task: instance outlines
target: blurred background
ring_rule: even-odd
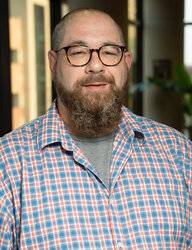
[[[108,12],[118,23],[122,27],[128,48],[133,56],[133,66],[129,76],[129,89],[126,104],[134,113],[165,123],[184,133],[191,139],[192,129],[192,0],[122,0],[118,1],[106,0],[5,0],[0,2],[0,118],[0,136],[43,114],[47,110],[55,96],[55,92],[52,85],[47,56],[47,52],[51,45],[51,32],[61,17],[71,10],[83,7],[96,8]]]

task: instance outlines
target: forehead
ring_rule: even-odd
[[[101,13],[96,13],[82,12],[84,13],[79,13],[71,17],[67,21],[65,25],[65,28],[63,40],[64,45],[69,45],[69,44],[79,40],[84,41],[87,45],[94,46],[98,46],[109,42],[113,43],[122,44],[120,33],[118,27],[111,17],[105,14]]]

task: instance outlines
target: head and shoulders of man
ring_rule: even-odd
[[[163,132],[165,129],[173,134],[176,132],[167,127],[141,117],[136,116],[123,107],[124,99],[127,89],[127,81],[129,72],[131,65],[131,54],[126,50],[122,32],[118,25],[107,13],[93,9],[78,9],[67,14],[58,24],[53,32],[52,43],[52,48],[48,54],[52,76],[57,92],[57,103],[54,105],[58,111],[58,117],[63,124],[71,134],[89,137],[98,137],[111,133],[118,128],[123,119],[129,129],[131,128],[145,132],[149,130],[149,127],[153,128],[153,134],[157,126],[161,127]],[[64,47],[79,47],[93,50],[89,62],[82,66],[75,66],[71,64],[67,57]],[[117,46],[125,48],[119,52],[123,55],[116,65],[106,65],[99,59],[98,50],[108,45],[112,47],[107,47],[107,53],[110,53],[110,49]],[[13,134],[33,132],[37,134],[44,131],[45,120],[51,120],[51,114],[46,114],[13,133]],[[52,126],[56,127],[52,122]]]

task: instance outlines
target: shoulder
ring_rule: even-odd
[[[18,152],[22,147],[26,145],[26,142],[28,142],[32,140],[35,140],[38,132],[39,123],[42,121],[43,116],[25,124],[21,127],[17,129],[16,129],[0,138],[0,150],[1,156],[7,155],[12,152],[10,151],[12,150]]]
[[[127,108],[124,108],[124,112],[126,119],[125,119],[128,124],[129,122],[131,127],[136,127],[142,131],[147,143],[148,143],[155,147],[159,147],[163,148],[166,152],[166,153],[174,156],[177,155],[177,157],[184,158],[192,160],[192,142],[188,139],[187,139],[185,135],[175,129],[170,127],[166,125],[152,120],[144,117],[138,116],[129,111]]]
[[[15,177],[20,175],[21,167],[21,161],[22,163],[24,156],[25,158],[25,148],[29,146],[32,143],[36,143],[39,124],[41,121],[42,117],[40,117],[35,120],[31,122],[26,124],[19,128],[7,134],[0,138],[0,180],[4,179],[7,176],[11,176]]]
[[[125,119],[127,123],[131,123],[130,127],[131,126],[139,128],[142,132],[145,139],[145,142],[143,146],[143,150],[146,150],[145,155],[152,151],[152,156],[157,156],[158,154],[158,158],[166,157],[167,166],[174,170],[173,172],[183,177],[186,186],[192,193],[192,141],[186,138],[186,136],[175,129],[147,118],[138,116],[130,112],[130,111],[126,109],[124,110],[126,119]]]

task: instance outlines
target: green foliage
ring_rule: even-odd
[[[179,64],[177,64],[174,69],[173,72],[173,80],[175,84],[175,86],[178,90],[178,92],[183,92],[187,93],[188,92],[192,92],[192,79],[190,75],[187,71],[183,65]]]
[[[190,117],[192,114],[192,78],[183,65],[176,65],[174,72],[175,85],[177,88],[177,92],[181,94],[182,96],[183,101],[183,105],[184,113],[188,114]]]
[[[168,80],[156,78],[149,78],[149,83],[153,84],[159,87],[163,90],[168,91],[166,90],[171,91],[176,91],[175,86],[175,82],[172,80]]]
[[[184,94],[183,97],[183,101],[184,113],[189,114],[187,115],[192,116],[192,94]]]
[[[183,103],[183,107],[184,113],[185,113],[191,116],[192,114],[192,77],[187,71],[183,64],[176,64],[173,70],[173,78],[168,80],[161,79],[155,78],[149,78],[149,82],[161,88],[162,90],[167,91],[173,91],[177,93],[181,96]]]

